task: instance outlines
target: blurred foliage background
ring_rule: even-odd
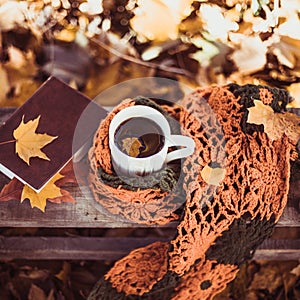
[[[55,75],[92,98],[107,88],[128,79],[153,76],[169,78],[192,87],[233,82],[240,84],[251,83],[272,85],[287,88],[295,98],[299,100],[300,88],[300,39],[299,0],[222,0],[218,1],[190,0],[53,0],[19,1],[9,0],[0,0],[0,106],[19,106],[28,98],[49,75]],[[102,103],[106,105],[113,105],[116,103]],[[292,105],[300,106],[297,101]]]

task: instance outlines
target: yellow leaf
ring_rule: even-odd
[[[266,56],[268,48],[266,42],[263,42],[259,36],[247,36],[240,34],[231,34],[230,36],[232,41],[240,45],[229,57],[233,60],[239,71],[242,75],[246,75],[262,70],[267,62]]]
[[[154,0],[150,1],[144,0],[138,0],[138,7],[134,10],[135,16],[131,19],[130,24],[131,26],[137,34],[139,39],[142,41],[147,40],[164,41],[170,39],[176,39],[178,35],[178,28],[182,19],[189,15],[191,11],[192,0]]]
[[[6,70],[0,65],[0,81],[1,85],[0,94],[0,101],[1,105],[2,103],[6,98],[7,93],[10,91],[10,86]]]
[[[201,176],[205,182],[211,185],[216,185],[216,186],[220,184],[224,178],[226,173],[226,170],[222,168],[211,168],[211,167],[207,165],[202,169],[201,174]]]
[[[21,204],[25,199],[29,199],[32,208],[35,207],[39,208],[40,210],[44,212],[45,210],[46,204],[46,200],[49,199],[56,198],[62,196],[60,188],[55,185],[55,182],[64,177],[64,176],[58,173],[45,185],[45,187],[39,192],[37,192],[32,189],[28,186],[24,185],[21,197]]]
[[[217,55],[220,52],[218,48],[212,43],[201,38],[195,38],[190,41],[196,46],[201,49],[196,52],[189,55],[192,58],[196,60],[201,64],[207,65],[213,57]]]
[[[45,153],[41,151],[42,148],[58,137],[56,136],[52,136],[45,134],[35,133],[39,123],[40,115],[35,119],[27,122],[28,123],[24,123],[24,114],[21,121],[18,127],[14,130],[13,135],[16,140],[15,150],[19,157],[29,165],[29,161],[31,157],[38,157],[46,160],[50,160]]]
[[[19,49],[13,46],[9,46],[7,50],[9,58],[9,62],[5,64],[7,68],[8,66],[14,69],[19,69],[25,66],[26,64],[26,58],[23,52]]]
[[[218,40],[218,39],[222,41],[227,42],[228,33],[231,31],[237,31],[239,28],[238,24],[228,19],[224,16],[223,9],[217,5],[206,4],[202,4],[199,11],[199,15],[204,25],[203,27],[207,32],[211,40]]]
[[[248,117],[247,122],[253,124],[260,125],[262,124],[267,125],[268,122],[273,119],[274,115],[274,111],[273,110],[270,106],[262,104],[264,103],[258,100],[254,100],[254,107],[248,108],[249,113]]]
[[[55,38],[60,41],[67,42],[73,42],[75,39],[76,35],[76,31],[72,28],[68,29],[64,29],[55,33]]]
[[[293,83],[295,84],[291,84],[287,89],[291,95],[294,99],[295,100],[288,104],[288,107],[299,108],[300,108],[300,83]]]
[[[280,138],[285,134],[292,140],[296,143],[300,137],[300,117],[294,114],[286,112],[287,113],[275,113],[271,107],[262,103],[262,102],[258,100],[254,100],[254,107],[248,108],[249,113],[247,123],[259,125],[263,125],[265,132],[271,140],[276,140]]]

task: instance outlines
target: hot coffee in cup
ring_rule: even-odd
[[[157,153],[163,148],[165,141],[165,137],[159,125],[153,121],[147,118],[141,117],[135,117],[127,120],[121,123],[117,129],[115,133],[115,142],[118,148],[124,153],[132,157],[140,158],[147,157],[153,155]]]
[[[109,143],[113,165],[116,172],[120,172],[125,175],[136,176],[143,176],[161,169],[165,163],[191,155],[193,153],[195,145],[193,139],[189,137],[181,135],[171,135],[170,127],[166,118],[158,111],[150,107],[142,105],[138,105],[125,108],[114,116],[110,124],[109,131]],[[174,146],[185,147],[168,152],[169,148]]]

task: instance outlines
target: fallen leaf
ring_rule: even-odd
[[[32,283],[28,296],[28,300],[47,300],[47,297],[45,293],[42,289],[37,286],[33,284]]]
[[[202,4],[200,7],[199,14],[201,21],[204,23],[203,28],[208,32],[210,40],[220,40],[226,42],[228,37],[228,33],[231,31],[237,31],[239,28],[238,24],[228,19],[224,16],[222,8],[216,5],[206,4]]]
[[[9,58],[9,63],[8,61],[5,65],[6,67],[8,66],[12,68],[17,69],[22,68],[26,63],[26,59],[24,53],[19,49],[13,46],[9,46],[7,50]]]
[[[237,38],[240,39],[239,48],[236,50],[229,56],[233,61],[242,75],[250,74],[258,71],[263,69],[267,61],[266,55],[267,53],[267,44],[262,41],[259,36],[250,36],[248,37],[243,35],[237,34],[232,34],[231,39]]]
[[[25,17],[24,15],[22,6],[21,2],[15,1],[8,1],[4,3],[1,3],[0,10],[0,30],[3,31],[8,31],[14,29],[17,25],[20,26],[24,26]]]
[[[226,170],[222,168],[213,168],[208,165],[206,165],[202,170],[200,174],[204,181],[209,184],[212,185],[218,186],[221,183],[225,176],[226,172]]]
[[[20,278],[24,278],[28,279],[37,280],[43,281],[50,277],[50,275],[49,271],[44,269],[44,270],[39,269],[30,267],[28,266],[24,266],[24,267],[20,269],[20,271],[18,275]]]
[[[264,125],[264,130],[265,132],[271,140],[276,140],[282,137],[283,134],[286,134],[289,138],[295,142],[299,141],[300,135],[300,117],[292,113],[287,112],[283,113],[275,113],[271,107],[262,103],[260,100],[254,100],[254,107],[247,108],[249,112],[247,122],[253,124],[260,125]]]
[[[58,41],[69,42],[73,42],[75,40],[76,34],[75,28],[70,27],[69,29],[64,29],[55,33],[55,39],[60,40]]]
[[[102,1],[96,0],[89,0],[85,1],[79,5],[79,9],[80,11],[89,15],[96,15],[102,13],[103,9],[102,5]]]
[[[63,202],[68,203],[76,203],[76,202],[72,195],[67,191],[63,189],[60,189],[60,191],[62,195],[54,198],[49,198],[48,201],[53,203],[60,204]]]
[[[142,42],[147,40],[164,41],[170,39],[172,40],[177,38],[178,34],[178,30],[181,20],[190,14],[191,10],[191,5],[193,1],[189,0],[152,0],[154,1],[138,0],[138,7],[134,10],[135,16],[131,19],[130,24],[134,31],[137,33],[138,37]]]
[[[0,82],[1,86],[0,93],[0,103],[4,101],[6,98],[7,93],[10,91],[10,85],[7,74],[6,70],[0,64]]]
[[[9,183],[4,186],[0,192],[0,201],[6,201],[15,200],[19,200],[21,197],[22,191],[24,186],[20,181],[15,178],[13,178]]]
[[[74,183],[76,184],[77,182],[73,167],[73,163],[71,159],[64,168],[59,172],[59,173],[64,176],[56,182],[56,184],[58,187],[62,187],[64,184],[69,183]]]
[[[298,14],[293,14],[295,15],[290,16],[287,20],[278,27],[278,31],[280,35],[287,36],[291,38],[299,40],[300,38],[300,34],[298,30],[296,30],[294,29],[299,28],[300,24],[300,20],[299,19]]]
[[[44,212],[45,210],[46,204],[46,200],[63,196],[61,192],[61,189],[55,185],[55,182],[62,178],[63,177],[62,175],[58,173],[49,181],[43,189],[39,192],[38,193],[29,187],[30,186],[24,185],[24,186],[21,197],[21,204],[25,199],[29,199],[32,208],[35,207],[39,208],[40,210]]]
[[[297,266],[293,269],[290,271],[290,273],[298,277],[300,277],[300,264],[299,262],[298,266]]]
[[[64,261],[62,268],[59,273],[58,273],[54,276],[59,279],[61,281],[66,285],[70,275],[71,270],[71,266],[69,262]]]
[[[288,107],[299,108],[300,108],[300,83],[293,83],[295,84],[291,84],[287,89],[292,97],[295,98],[293,99],[295,100],[288,104]]]
[[[201,50],[196,51],[196,52],[189,55],[192,58],[198,61],[202,66],[204,65],[208,65],[213,57],[215,57],[218,53],[219,55],[219,49],[212,43],[201,38],[195,38],[190,41],[194,44],[194,45],[201,49]]]
[[[281,64],[286,66],[291,69],[293,69],[295,66],[296,62],[296,58],[294,54],[289,47],[284,44],[283,42],[279,42],[279,43],[274,44],[271,46],[271,50]]]
[[[39,70],[38,66],[36,62],[36,57],[32,49],[27,51],[28,52],[23,52],[19,49],[11,46],[8,51],[8,61],[3,64],[3,68],[5,69],[10,89],[9,99],[7,99],[3,104],[7,106],[19,106],[23,104],[36,90],[40,84],[34,79]]]
[[[63,202],[70,203],[74,203],[76,202],[72,195],[68,191],[64,189],[64,186],[71,183],[76,184],[77,182],[74,172],[72,162],[69,162],[60,172],[61,177],[55,181],[55,186],[61,189],[60,190],[61,195],[54,198],[50,198],[47,200],[53,203],[59,204]],[[25,185],[15,178],[13,178],[10,182],[5,185],[0,192],[0,202],[3,202],[13,200],[20,200]]]
[[[16,145],[15,150],[19,157],[29,165],[30,165],[30,157],[38,157],[46,160],[50,160],[45,153],[41,151],[42,148],[53,141],[58,136],[51,136],[47,134],[43,134],[35,133],[39,123],[40,117],[39,115],[35,120],[31,120],[24,124],[24,114],[21,121],[18,127],[14,130],[13,135],[16,140]]]
[[[254,107],[248,108],[249,113],[247,121],[248,123],[257,124],[255,125],[267,124],[274,116],[274,112],[272,108],[268,105],[263,104],[263,102],[259,100],[254,100]]]

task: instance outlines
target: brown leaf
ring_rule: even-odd
[[[0,11],[0,30],[3,31],[8,31],[14,29],[17,25],[21,26],[24,25],[25,16],[24,15],[22,5],[20,2],[16,1],[3,1],[1,2]]]
[[[70,275],[71,270],[71,266],[69,262],[64,261],[63,266],[59,273],[56,274],[55,277],[62,281],[65,285],[66,285]]]
[[[4,101],[6,98],[7,93],[10,91],[10,85],[7,74],[6,70],[0,64],[0,82],[1,86],[0,93],[0,103]]]
[[[28,300],[47,300],[47,297],[45,293],[42,289],[37,286],[33,284],[32,283],[28,296]]]
[[[21,121],[18,127],[14,130],[13,135],[16,140],[16,144],[15,148],[17,153],[19,157],[29,165],[31,157],[38,157],[46,160],[50,160],[45,153],[41,151],[42,148],[53,141],[58,136],[51,136],[47,134],[43,134],[35,133],[39,123],[40,117],[39,115],[35,120],[31,120],[26,123],[24,121],[24,114]]]
[[[0,201],[19,200],[21,199],[21,196],[24,185],[18,180],[15,178],[13,178],[10,182],[3,187],[0,193]]]
[[[256,273],[253,280],[251,284],[251,288],[255,290],[263,290],[265,289],[272,293],[279,287],[283,284],[282,277],[276,265],[273,266],[270,264],[263,267],[260,272]]]
[[[74,171],[73,166],[73,164],[72,159],[59,173],[64,176],[55,183],[58,187],[62,187],[67,183],[74,183],[76,184],[77,182]]]
[[[288,104],[288,107],[299,108],[300,108],[300,83],[293,83],[295,84],[291,84],[287,89],[291,95],[294,99],[295,100]]]
[[[298,266],[297,266],[293,269],[290,271],[290,273],[298,277],[300,277],[300,264],[299,262]]]
[[[300,137],[300,117],[292,113],[275,113],[271,107],[262,103],[260,100],[254,100],[254,107],[248,108],[249,113],[247,121],[249,123],[259,125],[264,125],[264,130],[265,132],[271,140],[276,140],[280,138],[285,134],[292,140],[296,143]]]
[[[59,204],[63,202],[70,203],[76,203],[76,202],[72,195],[67,191],[63,189],[60,189],[61,195],[61,196],[54,198],[48,198],[48,202],[49,201],[53,203]]]
[[[236,65],[239,71],[242,75],[249,74],[262,70],[267,62],[266,53],[267,55],[267,44],[261,40],[259,36],[250,36],[248,37],[241,34],[232,34],[231,37],[232,40],[237,39],[239,48],[232,53],[230,57]]]

